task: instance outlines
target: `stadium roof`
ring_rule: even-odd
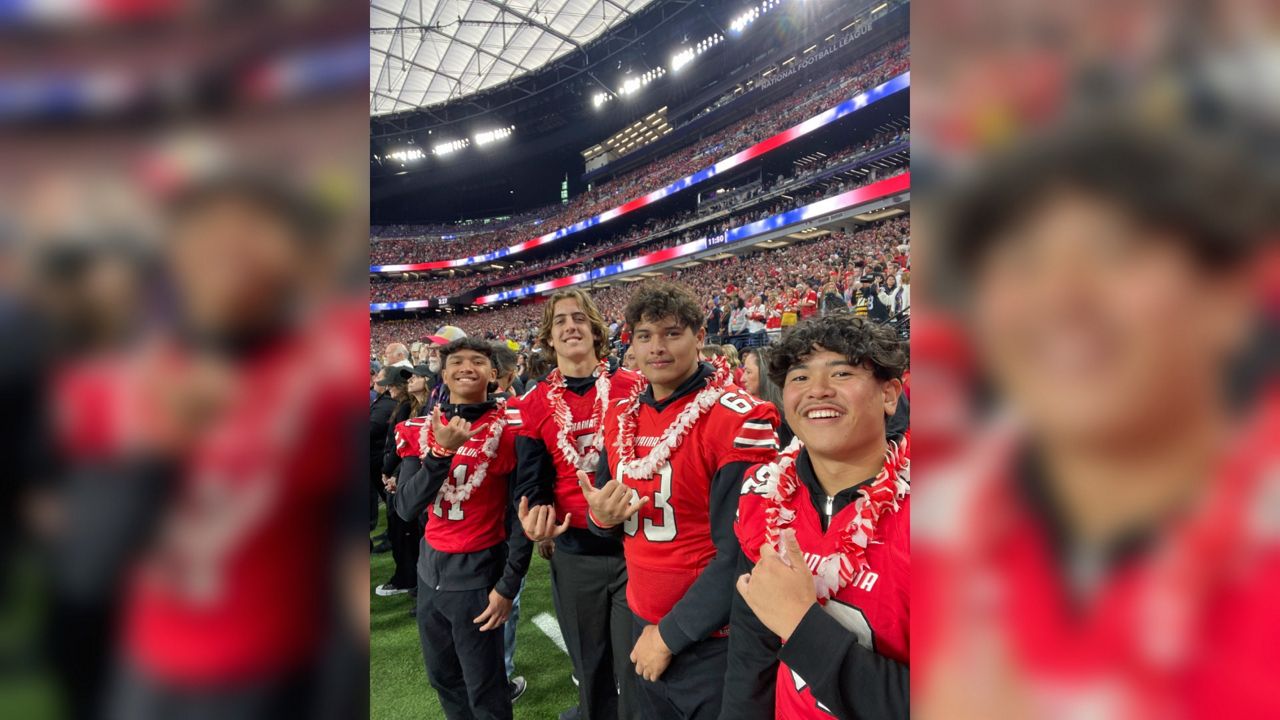
[[[537,69],[589,43],[649,4],[653,0],[371,0],[370,114],[377,116],[447,103],[496,86]]]

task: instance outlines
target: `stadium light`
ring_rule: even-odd
[[[503,139],[511,135],[514,129],[514,125],[480,133],[474,135],[474,140],[477,146],[481,146],[486,145],[497,140]]]
[[[671,62],[672,72],[678,71],[694,59],[694,51],[690,48],[686,48],[672,58]]]
[[[470,145],[470,141],[465,138],[435,145],[433,148],[433,153],[438,156],[447,155]]]
[[[389,153],[386,157],[389,159],[396,160],[402,164],[419,161],[426,157],[422,149],[414,147],[410,147]]]

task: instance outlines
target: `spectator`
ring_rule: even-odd
[[[781,413],[782,405],[782,397],[781,390],[768,375],[768,366],[770,351],[768,347],[748,348],[743,354],[743,369],[742,386],[750,394],[760,400],[772,403]],[[785,448],[790,442],[793,435],[784,418],[778,429],[780,447]]]
[[[370,533],[377,527],[378,505],[385,492],[382,480],[382,463],[389,424],[397,404],[387,391],[386,376],[391,368],[382,368],[375,379],[376,395],[370,405],[370,429],[369,433],[370,453],[369,476],[370,497],[369,514],[369,527]],[[375,546],[371,543],[371,550],[378,553],[390,551],[390,544],[384,539]]]
[[[823,317],[835,313],[847,310],[848,306],[844,299],[840,293],[834,280],[829,280],[826,284],[823,289],[821,312]]]

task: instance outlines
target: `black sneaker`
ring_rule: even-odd
[[[381,554],[390,552],[392,548],[389,542],[384,540],[373,546],[372,551],[375,554]]]
[[[579,720],[580,714],[579,706],[575,706],[561,712],[558,716],[559,720]]]
[[[387,597],[409,593],[412,588],[398,586],[389,581],[375,588],[375,594],[382,597]]]
[[[527,680],[522,676],[516,676],[509,679],[508,683],[511,699],[513,703],[520,697],[521,697],[527,688]]]

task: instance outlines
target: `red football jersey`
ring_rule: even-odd
[[[782,302],[776,302],[773,306],[766,323],[766,329],[779,329],[781,326],[781,316],[785,310]]]
[[[422,455],[420,442],[422,430],[430,419],[423,417],[410,419],[397,424],[394,432],[397,455],[402,458],[413,457],[418,457]]]
[[[657,624],[677,603],[716,554],[710,527],[710,483],[718,469],[732,462],[762,463],[771,460],[776,453],[778,414],[773,404],[757,401],[736,385],[730,384],[717,403],[694,424],[670,456],[669,462],[650,478],[621,477],[614,449],[619,433],[619,418],[626,401],[613,404],[606,417],[606,448],[613,464],[612,476],[634,489],[640,497],[649,497],[649,503],[624,523],[624,551],[628,572],[627,600],[631,610],[649,623]],[[667,429],[698,393],[683,396],[659,412],[642,402],[639,407],[636,429],[636,458],[643,458],[656,446]]]
[[[910,569],[910,495],[900,502],[898,511],[885,511],[877,523],[874,542],[869,547],[866,555],[869,566],[833,597],[823,602],[823,609],[857,637],[859,644],[875,652],[903,663],[909,662],[911,570]],[[857,503],[851,502],[832,518],[828,530],[824,532],[807,487],[802,482],[791,501],[797,515],[789,527],[795,531],[798,543],[812,567],[823,558],[836,552],[840,533],[857,514]],[[763,494],[770,489],[757,473],[764,465],[752,467],[745,476],[735,530],[744,552],[752,563],[758,563],[766,532],[765,519],[770,503]],[[781,720],[834,717],[809,692],[806,681],[780,661],[776,686],[776,717]]]
[[[367,395],[357,389],[367,335],[367,316],[338,307],[234,368],[235,382],[224,411],[178,464],[172,477],[173,497],[162,509],[156,538],[145,548],[123,590],[123,653],[150,677],[202,687],[293,670],[318,649],[327,602],[297,602],[295,594],[279,592],[283,586],[308,595],[326,586],[328,550],[336,540],[332,514],[351,479],[342,472],[353,443],[347,418],[364,412]],[[59,441],[75,462],[95,462],[129,456],[139,427],[152,421],[141,383],[156,381],[137,372],[136,359],[122,357],[64,369],[59,376],[58,397],[78,403],[59,408]],[[189,354],[177,344],[165,342],[159,353],[179,367],[190,361]],[[299,537],[316,545],[309,552],[298,552]],[[309,367],[305,380],[298,380],[301,366]]]
[[[587,528],[587,502],[578,484],[577,469],[566,458],[558,446],[559,428],[553,416],[547,395],[548,385],[544,381],[508,408],[519,416],[513,425],[518,424],[521,435],[543,441],[552,459],[556,474],[553,486],[557,521],[562,521],[566,513],[570,514],[570,526],[583,529]],[[597,390],[594,385],[582,395],[566,391],[563,396],[574,420],[569,436],[575,450],[581,455],[590,447],[600,429],[593,426],[591,421],[597,403]],[[619,369],[610,379],[609,398],[606,402],[630,396],[636,386],[646,382],[641,374],[625,369]],[[594,475],[594,468],[588,473]]]
[[[443,489],[436,495],[425,530],[425,541],[436,551],[454,553],[477,552],[491,547],[507,539],[506,511],[509,500],[509,479],[515,466],[514,431],[506,426],[505,418],[496,454],[489,463],[483,481],[466,500],[456,503],[445,500]],[[497,409],[491,409],[471,424],[473,429],[482,429],[459,448],[452,458],[448,483],[458,486],[468,481],[476,466],[486,459],[481,448],[488,434],[488,426],[504,414]]]
[[[817,311],[817,293],[812,289],[806,292],[804,299],[804,304],[800,305],[800,315],[805,318],[813,316]],[[812,306],[806,303],[814,303]]]
[[[1196,512],[1183,514],[1164,524],[1152,547],[1101,576],[1086,602],[1074,601],[1042,517],[1029,509],[1016,483],[1014,442],[995,438],[979,464],[943,476],[951,485],[943,503],[923,509],[933,521],[917,540],[919,552],[914,580],[918,672],[912,684],[926,703],[950,679],[967,673],[986,678],[998,677],[1031,713],[1039,716],[1113,718],[1280,717],[1280,698],[1274,682],[1280,671],[1280,617],[1274,605],[1280,594],[1280,522],[1275,511],[1280,494],[1280,458],[1273,443],[1280,429],[1280,397],[1275,397],[1224,459]]]

